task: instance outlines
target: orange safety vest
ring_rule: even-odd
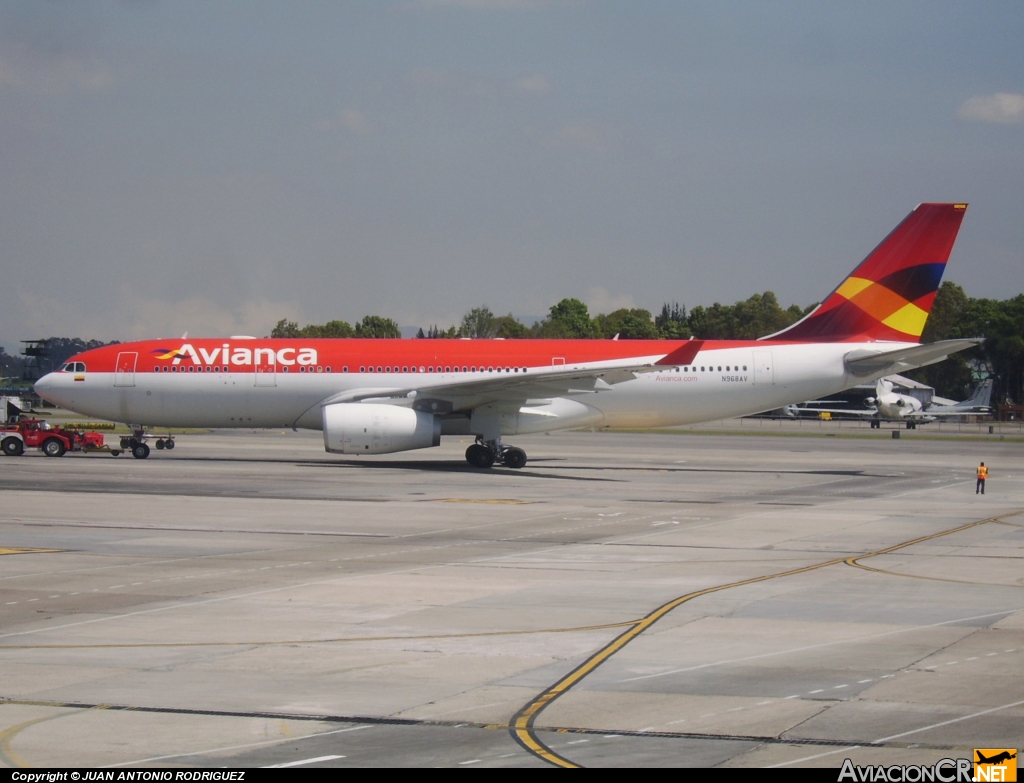
[[[988,470],[986,466],[983,465],[978,467],[977,472],[977,478],[981,480],[987,480]]]

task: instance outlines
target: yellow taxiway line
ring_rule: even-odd
[[[1024,510],[969,523],[871,552],[846,558],[836,558],[812,565],[715,586],[680,596],[663,604],[639,620],[630,628],[593,654],[585,661],[522,707],[512,718],[509,729],[512,736],[522,747],[539,758],[558,767],[577,768],[582,766],[554,752],[539,739],[534,728],[535,722],[540,713],[632,641],[680,605],[702,596],[729,589],[801,574],[839,564],[845,564],[858,567],[857,561],[897,551],[901,549],[988,523],[1001,521],[1003,517],[1019,515]]]

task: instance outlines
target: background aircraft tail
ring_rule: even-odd
[[[961,409],[967,411],[978,411],[990,409],[992,390],[992,379],[979,382],[969,397],[963,401],[949,407],[949,410]]]
[[[966,210],[967,204],[922,203],[894,229],[837,289],[813,311],[791,327],[761,339],[770,340],[830,342],[849,341],[886,341],[919,342],[947,262]]]

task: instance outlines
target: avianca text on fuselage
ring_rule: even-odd
[[[299,348],[287,347],[277,349],[270,347],[256,347],[252,348],[239,346],[232,347],[228,342],[208,350],[205,346],[199,346],[198,350],[190,343],[183,343],[181,347],[173,350],[157,349],[153,351],[157,360],[171,359],[170,366],[179,366],[185,358],[190,359],[193,365],[214,366],[295,366],[316,366],[318,362],[318,354],[315,348],[303,347]]]

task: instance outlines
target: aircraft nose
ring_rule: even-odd
[[[43,399],[54,404],[58,405],[62,404],[60,391],[60,374],[51,372],[36,381],[34,385],[35,392]]]

